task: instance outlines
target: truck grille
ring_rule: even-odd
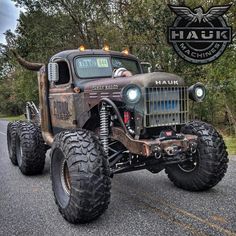
[[[149,88],[146,88],[145,103],[145,112],[144,121],[145,127],[169,126],[170,125],[185,124],[188,120],[188,94],[187,87],[153,87]]]

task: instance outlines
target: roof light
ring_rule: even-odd
[[[85,46],[83,45],[82,44],[79,48],[80,51],[85,51]]]
[[[103,50],[105,51],[109,51],[110,50],[109,45],[104,45]]]
[[[129,54],[129,50],[130,49],[126,48],[121,52],[127,55]]]

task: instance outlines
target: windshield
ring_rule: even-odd
[[[78,57],[80,58],[76,58],[75,62],[76,68],[76,73],[77,73],[79,77],[83,78],[100,77],[104,77],[111,76],[112,74],[112,70],[111,66],[110,59],[109,57]]]
[[[85,57],[79,57],[75,59],[75,70],[77,75],[81,78],[97,78],[112,77],[112,73],[114,69],[121,68],[125,68],[130,71],[133,75],[141,73],[137,62],[134,60],[116,57],[100,56],[87,56]]]

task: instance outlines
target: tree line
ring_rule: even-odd
[[[175,73],[185,78],[188,85],[201,81],[207,86],[207,99],[201,104],[190,104],[191,116],[204,120],[214,124],[219,123],[225,125],[234,122],[236,115],[236,43],[234,39],[221,57],[212,63],[205,65],[192,65],[179,58],[167,41],[167,27],[173,23],[175,16],[169,8],[167,4],[186,5],[192,9],[201,5],[206,12],[213,5],[233,4],[227,14],[227,22],[236,30],[236,1],[210,0],[201,0],[197,1],[187,0],[100,0],[11,0],[18,6],[23,7],[25,12],[21,12],[15,33],[9,30],[5,32],[7,45],[0,44],[0,113],[19,114],[24,112],[25,102],[31,100],[38,104],[38,92],[36,74],[28,71],[19,66],[8,48],[15,48],[21,56],[30,61],[47,62],[51,56],[57,52],[68,49],[73,49],[83,45],[87,48],[102,48],[105,43],[109,45],[111,49],[120,51],[127,48],[141,60],[150,62],[154,67],[159,65],[165,72]]]

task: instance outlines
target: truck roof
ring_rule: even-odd
[[[87,49],[83,51],[82,51],[79,49],[75,49],[71,50],[68,50],[62,51],[58,53],[51,57],[50,62],[57,58],[72,59],[76,56],[87,55],[111,55],[115,56],[124,57],[136,60],[138,60],[138,58],[131,54],[126,54],[121,52],[109,50],[107,51],[99,49]]]

